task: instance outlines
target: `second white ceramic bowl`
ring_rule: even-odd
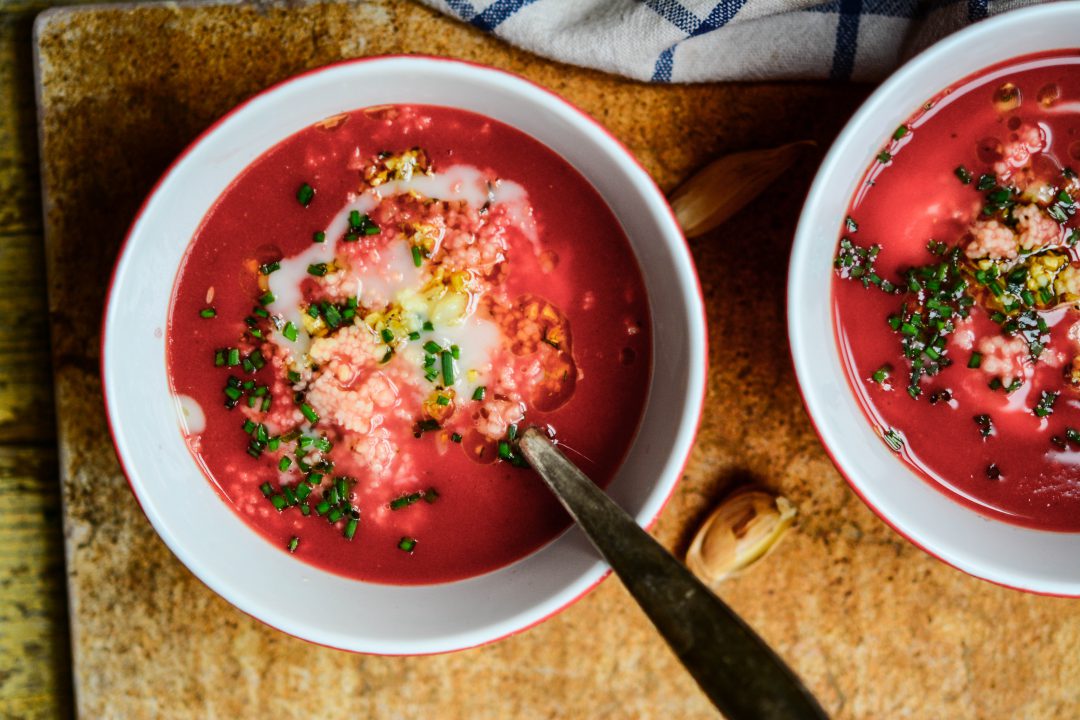
[[[788,302],[789,332],[798,379],[808,411],[823,442],[837,467],[864,501],[893,528],[934,556],[971,574],[1007,586],[1048,594],[1080,596],[1080,534],[1044,532],[992,520],[954,502],[918,476],[885,446],[866,419],[846,379],[837,345],[831,309],[832,263],[844,217],[857,184],[887,138],[925,102],[960,79],[997,63],[1036,52],[1080,47],[1080,2],[1058,2],[1007,13],[981,22],[943,40],[907,63],[874,92],[843,130],[824,161],[811,188],[799,222],[789,270]]]
[[[653,522],[680,476],[692,442],[703,400],[706,354],[703,302],[687,246],[662,194],[625,148],[590,118],[550,92],[510,74],[465,63],[432,58],[394,57],[347,62],[313,71],[272,88],[232,111],[189,147],[159,182],[135,221],[116,268],[105,317],[102,368],[109,419],[117,451],[140,504],[161,538],[196,576],[238,608],[279,629],[314,642],[348,650],[392,654],[432,653],[474,646],[523,629],[559,611],[596,584],[608,570],[576,528],[531,555],[501,570],[460,582],[428,586],[394,586],[363,583],[334,575],[300,562],[256,535],[219,499],[184,445],[170,393],[165,360],[166,324],[173,281],[191,237],[210,206],[238,174],[270,147],[312,123],[346,110],[391,103],[423,103],[463,108],[498,119],[542,141],[570,162],[594,185],[623,225],[643,272],[653,315],[654,365],[647,406],[639,435],[608,493],[643,525]]]

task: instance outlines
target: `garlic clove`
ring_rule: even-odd
[[[670,203],[677,219],[687,237],[699,236],[719,226],[752,201],[796,161],[806,148],[817,146],[813,141],[801,141],[770,149],[749,151],[724,156],[712,162],[681,185],[671,196]]]
[[[759,489],[752,489],[738,492],[726,498],[709,516],[696,534],[686,555],[686,563],[689,569],[704,582],[713,587],[766,556],[777,544],[792,524],[797,511],[795,506],[787,499]]]

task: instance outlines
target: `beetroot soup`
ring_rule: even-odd
[[[220,197],[194,236],[176,281],[168,335],[168,364],[191,450],[219,493],[249,525],[274,544],[315,565],[357,579],[390,583],[431,583],[470,577],[510,563],[549,541],[568,525],[568,518],[518,454],[517,434],[529,425],[545,427],[598,484],[608,483],[632,442],[645,403],[651,364],[650,318],[642,278],[619,222],[587,181],[549,148],[502,123],[461,110],[404,104],[344,113],[301,131],[258,158]]]
[[[839,342],[849,378],[867,414],[888,445],[933,484],[960,501],[992,517],[1035,528],[1080,532],[1080,225],[1076,213],[1080,185],[1080,51],[1062,51],[1012,60],[972,76],[931,100],[887,139],[852,201],[836,257],[833,301]]]

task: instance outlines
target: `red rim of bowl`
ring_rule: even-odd
[[[237,104],[196,136],[169,164],[153,185],[138,209],[121,244],[110,276],[99,336],[99,370],[110,440],[128,486],[146,519],[150,520],[131,481],[131,475],[117,446],[115,428],[105,383],[105,356],[106,322],[113,299],[113,291],[120,262],[127,250],[133,232],[149,203],[178,164],[222,124],[250,103],[287,85],[336,67],[393,59],[416,59],[464,65],[509,76],[526,83],[539,90],[556,102],[569,108],[606,135],[625,156],[641,171],[664,202],[663,206],[683,243],[690,265],[702,315],[703,347],[702,390],[694,426],[695,438],[700,428],[707,392],[709,362],[708,327],[703,290],[690,246],[664,194],[634,154],[605,127],[582,109],[549,89],[515,73],[471,61],[428,55],[394,54],[347,59],[310,69],[277,82]],[[449,650],[404,654],[361,651],[324,644],[291,633],[229,602],[231,606],[265,625],[285,634],[312,644],[352,653],[391,657],[435,655],[463,651],[497,642],[533,628],[565,610],[586,596],[612,573],[608,567],[599,578],[574,597],[542,617],[518,629],[476,644]],[[644,526],[647,531],[654,526],[673,496],[679,482],[684,474],[694,447],[692,443],[682,463],[678,478],[672,485],[655,514]],[[219,594],[199,576],[195,578],[213,592]]]

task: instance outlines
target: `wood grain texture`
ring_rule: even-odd
[[[190,138],[237,102],[292,73],[343,58],[390,52],[424,52],[470,59],[517,72],[569,98],[610,128],[667,190],[717,153],[810,138],[825,147],[866,91],[859,87],[804,84],[647,86],[541,60],[402,0],[359,2],[168,5],[62,11],[38,25],[50,304],[56,365],[78,706],[84,718],[324,718],[704,718],[716,716],[618,583],[609,580],[567,611],[535,628],[492,645],[452,655],[392,658],[350,655],[293,640],[234,610],[196,581],[158,541],[129,494],[105,432],[97,371],[97,332],[107,273],[131,216],[157,176]],[[694,528],[723,493],[738,483],[758,482],[781,491],[800,507],[798,528],[765,563],[724,587],[723,596],[787,658],[837,718],[1062,718],[1080,703],[1080,619],[1069,601],[1025,595],[988,585],[935,562],[891,532],[854,497],[825,456],[802,410],[789,360],[784,325],[784,278],[793,225],[816,163],[811,158],[724,227],[691,243],[709,306],[710,372],[706,414],[690,464],[654,532],[665,545],[683,552]]]
[[[54,718],[66,714],[70,700],[64,590],[63,555],[60,528],[62,518],[59,505],[55,451],[51,448],[22,448],[0,447],[0,718]]]
[[[31,28],[35,14],[50,3],[33,0],[1,0],[0,5],[0,549],[0,718],[55,718],[70,715],[71,691],[59,491],[45,293],[32,54]]]

